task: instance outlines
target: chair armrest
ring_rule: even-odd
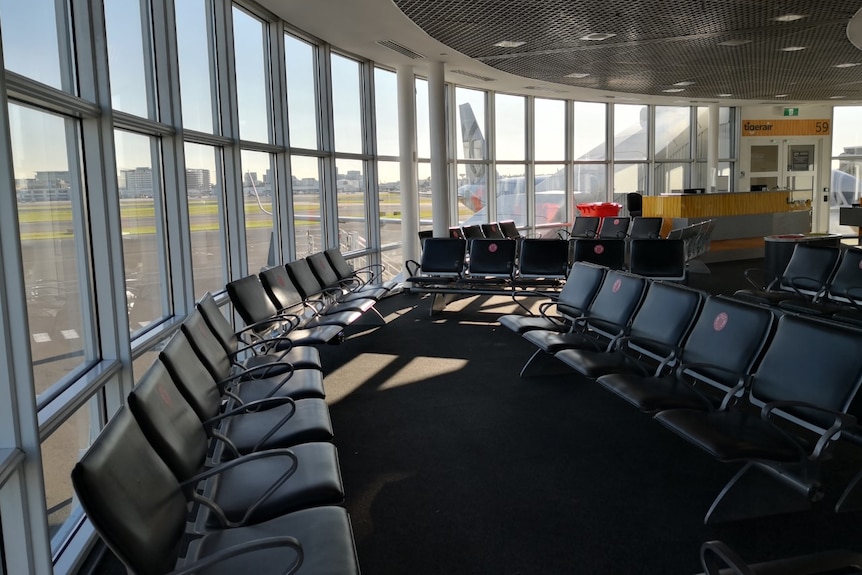
[[[688,385],[691,390],[695,392],[703,398],[705,403],[710,409],[714,408],[713,401],[690,382],[685,379],[687,372],[697,372],[698,369],[711,371],[723,372],[736,378],[736,382],[726,391],[718,407],[718,411],[724,411],[728,409],[747,392],[751,385],[751,375],[742,373],[709,363],[703,362],[691,362],[689,363],[682,363],[675,368],[675,378],[681,383]]]
[[[408,273],[408,277],[416,276],[421,269],[421,264],[415,260],[409,259],[405,261],[405,267]]]
[[[837,438],[841,431],[856,426],[857,419],[849,414],[815,405],[806,402],[786,400],[778,400],[765,404],[761,409],[761,420],[771,423],[771,416],[774,411],[792,407],[816,411],[829,415],[833,418],[831,425],[821,433],[808,458],[814,460],[818,459],[832,440]],[[792,439],[794,438],[776,426],[783,433]]]
[[[253,401],[236,407],[207,420],[204,423],[205,428],[211,429],[221,421],[230,417],[256,412],[262,409],[268,409],[282,405],[289,404],[291,408],[288,413],[272,425],[253,447],[252,452],[258,452],[279,428],[289,421],[296,412],[296,406],[295,402],[292,398],[284,396],[278,397],[271,397]],[[231,440],[226,437],[222,438],[221,434],[218,434],[219,438],[228,441],[231,447],[236,457],[239,453]],[[217,435],[214,431],[213,436]]]
[[[285,483],[295,472],[298,466],[298,459],[291,449],[282,448],[256,452],[233,459],[206,470],[180,483],[184,489],[190,488],[192,493],[191,498],[208,507],[216,516],[223,528],[232,528],[245,526],[255,511]],[[242,519],[237,522],[229,521],[220,507],[210,498],[196,493],[194,488],[199,482],[221,474],[230,469],[246,462],[271,457],[285,457],[291,460],[292,464],[278,476],[273,478],[273,482],[247,510]]]
[[[749,282],[756,290],[761,291],[765,290],[767,288],[763,284],[763,275],[766,269],[760,268],[748,268],[743,271],[744,279]],[[756,272],[760,274],[761,280],[758,284],[751,276]]]
[[[700,554],[702,567],[704,568],[704,575],[719,575],[723,567],[729,567],[734,575],[754,575],[754,573],[744,561],[731,549],[722,541],[715,540],[706,542],[701,547]]]
[[[297,556],[290,564],[286,565],[281,575],[294,575],[302,564],[304,556],[303,548],[296,538],[287,535],[263,538],[234,545],[220,550],[199,560],[183,565],[180,569],[172,571],[169,575],[194,575],[211,566],[224,562],[225,560],[261,550],[278,548],[293,549]]]

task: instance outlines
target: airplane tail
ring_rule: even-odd
[[[471,107],[469,103],[459,104],[461,134],[465,159],[480,160],[486,158],[486,142]],[[476,211],[482,208],[486,203],[487,175],[487,169],[485,165],[475,164],[465,164],[467,183],[459,187],[459,199],[467,206]]]

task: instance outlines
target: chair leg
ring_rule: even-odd
[[[434,293],[430,310],[429,315],[432,315],[437,312],[442,312],[448,304],[460,297],[456,294],[448,293]]]
[[[749,462],[728,482],[713,502],[704,519],[704,524],[712,524],[750,518],[804,511],[811,508],[811,503],[819,500],[823,497],[822,487],[818,481],[801,481],[796,477],[789,474],[786,469],[753,462]]]
[[[535,353],[530,357],[523,367],[520,373],[520,378],[529,377],[570,373],[574,373],[572,369],[567,366],[551,354],[545,352],[541,349],[537,349]]]

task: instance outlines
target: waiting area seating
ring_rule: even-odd
[[[650,415],[664,427],[724,463],[743,464],[740,470],[729,480],[705,515],[705,522],[714,523],[807,509],[825,497],[822,461],[836,457],[837,444],[859,445],[862,429],[849,411],[862,383],[862,328],[826,318],[752,303],[725,296],[709,296],[675,284],[652,280],[637,289],[630,275],[607,268],[590,303],[577,302],[577,309],[553,318],[544,311],[560,301],[540,305],[542,317],[509,315],[500,317],[499,322],[538,348],[520,373],[530,377],[570,367],[582,382],[594,381]],[[858,505],[861,472],[834,498],[836,511],[848,510]],[[591,268],[581,265],[574,267],[566,284],[574,285],[578,274]],[[595,282],[595,274],[583,274],[583,286]],[[535,364],[537,357],[544,361],[540,368]]]

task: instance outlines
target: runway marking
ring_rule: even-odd
[[[36,343],[44,343],[52,341],[50,335],[47,333],[35,333],[31,335]]]
[[[65,339],[69,340],[72,339],[77,339],[80,337],[76,330],[71,329],[69,330],[61,330],[60,334],[61,333]]]

